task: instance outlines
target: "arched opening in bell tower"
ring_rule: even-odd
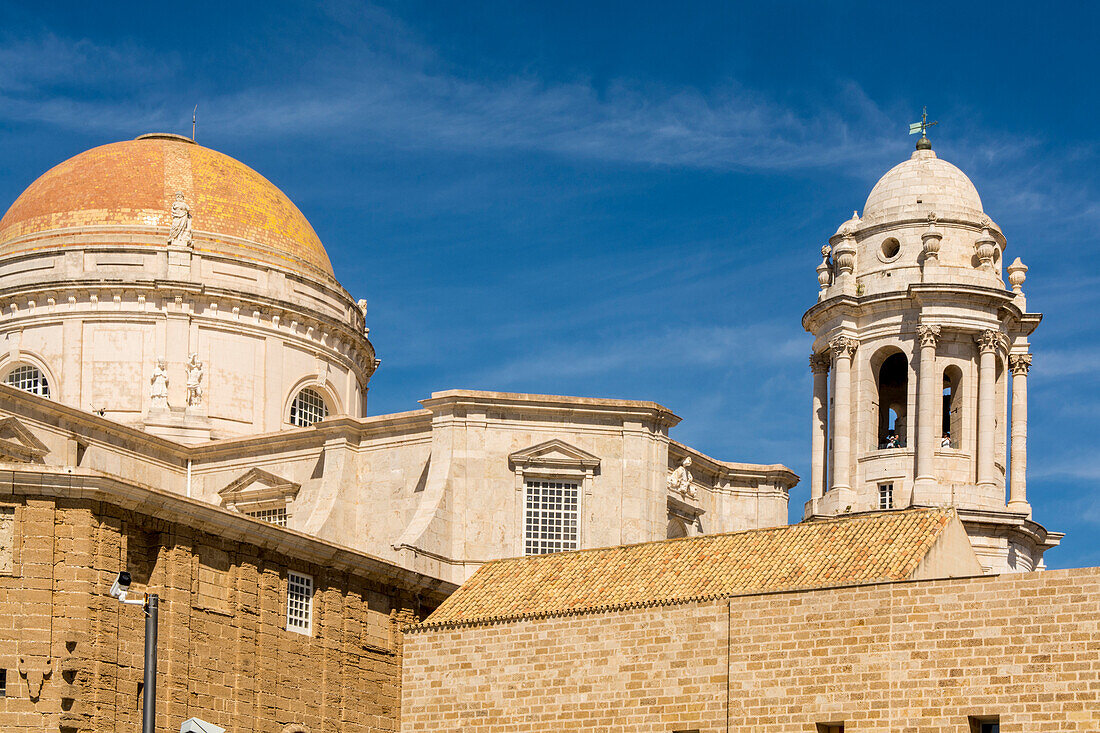
[[[894,352],[882,359],[875,372],[877,389],[878,421],[877,447],[880,449],[905,447],[907,443],[907,411],[909,367],[907,357],[902,352]]]
[[[945,368],[943,375],[942,435],[940,442],[941,448],[958,448],[962,446],[962,411],[963,401],[961,396],[962,372],[959,366],[952,365]]]

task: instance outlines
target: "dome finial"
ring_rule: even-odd
[[[916,144],[916,150],[931,150],[931,143],[926,133],[928,128],[938,124],[938,121],[929,122],[927,118],[927,107],[925,106],[922,111],[921,122],[911,123],[909,127],[909,134],[911,135],[919,132],[921,136]]]

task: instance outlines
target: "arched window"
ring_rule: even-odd
[[[5,383],[18,389],[40,396],[48,398],[50,394],[49,384],[44,374],[34,365],[20,365],[9,371],[4,380]]]
[[[324,398],[317,390],[308,387],[301,390],[295,397],[291,404],[289,420],[292,425],[299,427],[308,427],[328,416],[328,408]]]
[[[903,353],[893,353],[881,363],[877,373],[878,401],[878,448],[905,447],[907,439],[906,417],[908,390],[908,361]]]
[[[940,442],[941,447],[961,448],[962,444],[962,399],[961,394],[962,372],[958,366],[947,366],[943,373],[942,436]]]

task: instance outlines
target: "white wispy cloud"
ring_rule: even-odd
[[[268,81],[203,98],[204,123],[251,137],[333,136],[338,143],[366,139],[399,147],[469,151],[529,151],[612,162],[667,166],[791,170],[873,159],[893,136],[880,133],[890,127],[885,114],[853,84],[841,86],[831,105],[809,116],[732,82],[719,89],[663,88],[625,79],[598,88],[587,79],[550,83],[528,74],[497,80],[469,79],[437,62],[434,52],[393,19],[347,29],[291,81]],[[129,133],[136,127],[166,127],[179,122],[177,93],[196,94],[177,58],[164,58],[137,46],[107,47],[84,40],[50,36],[3,44],[0,61],[0,118]]]
[[[807,340],[794,329],[770,324],[754,324],[747,326],[693,325],[677,328],[668,326],[620,333],[610,338],[594,339],[571,339],[567,349],[553,342],[544,343],[520,357],[490,368],[479,375],[479,381],[488,384],[512,385],[520,382],[541,381],[620,374],[642,369],[649,370],[728,369],[749,365],[789,365],[805,352]]]

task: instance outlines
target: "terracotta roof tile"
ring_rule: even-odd
[[[486,563],[421,625],[426,627],[598,610],[606,608],[676,602],[752,593],[909,579],[955,514],[953,509],[912,509],[854,516],[774,528],[693,537],[615,547],[500,560]]]

